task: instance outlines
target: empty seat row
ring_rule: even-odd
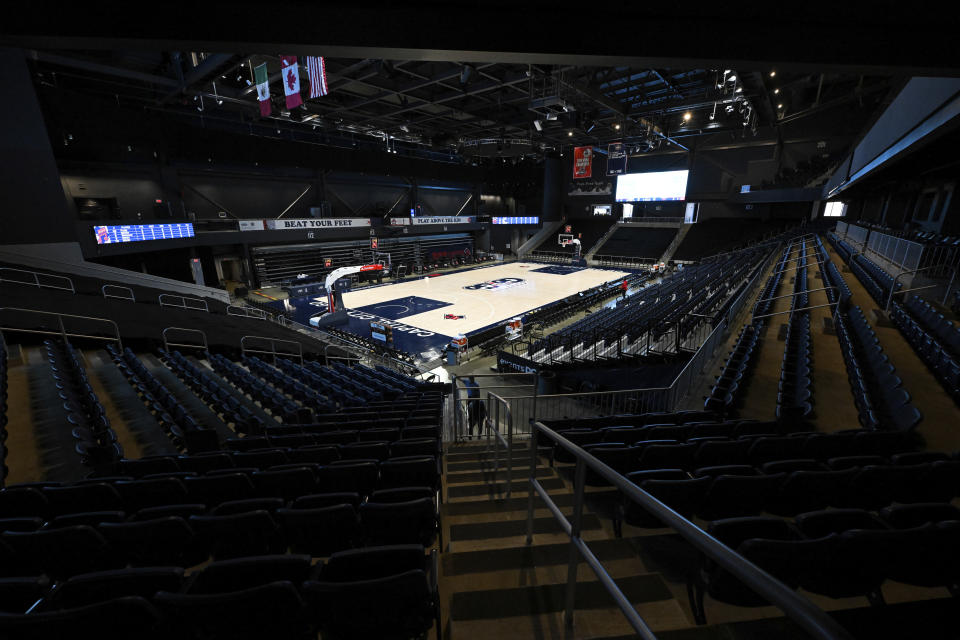
[[[747,465],[731,465],[701,468],[690,474],[680,469],[665,469],[628,473],[627,478],[677,512],[688,517],[695,515],[705,520],[758,514],[764,512],[785,516],[829,507],[879,509],[894,503],[947,502],[960,494],[960,461],[950,460],[899,465],[877,463],[872,460],[840,459],[831,460],[831,466],[820,465],[809,459],[765,466],[762,471]],[[644,527],[662,527],[656,518],[630,500],[624,500],[623,517],[627,523]]]
[[[126,566],[196,566],[211,557],[218,559],[294,551],[322,558],[340,550],[378,544],[413,543],[431,546],[440,530],[436,506],[430,496],[401,501],[364,502],[355,507],[346,496],[319,507],[296,504],[266,509],[241,509],[235,512],[170,515],[128,521],[115,518],[110,512],[92,512],[85,524],[31,528],[23,522],[0,521],[0,556],[4,557],[1,571],[4,578],[44,574],[58,579],[88,571],[114,569]]]
[[[878,339],[859,306],[854,306],[845,312],[841,311],[836,316],[836,329],[861,425],[869,429],[890,429],[904,431],[914,428],[920,421],[922,417],[918,409],[911,403],[909,394],[902,386],[901,380],[880,345]]]
[[[912,450],[915,445],[910,435],[899,432],[871,432],[866,430],[834,434],[798,434],[791,436],[748,436],[732,439],[715,436],[692,438],[684,442],[666,439],[643,439],[633,440],[637,435],[634,428],[621,429],[612,428],[599,431],[563,431],[561,435],[620,473],[663,468],[680,468],[688,470],[711,465],[749,464],[756,465],[779,460],[806,459],[821,461],[839,457],[860,456],[890,456]],[[562,448],[554,454],[557,462],[573,462],[573,457]],[[606,441],[588,442],[599,437],[603,438],[622,437],[621,441]],[[588,472],[588,483],[592,476]]]
[[[806,252],[806,243],[801,241],[799,245],[800,257],[797,262],[790,316],[786,329],[785,346],[778,388],[776,414],[779,419],[790,420],[800,420],[812,413],[812,367],[812,340],[810,328],[809,299],[807,283]]]
[[[712,387],[709,395],[705,398],[704,409],[710,411],[716,411],[725,415],[735,415],[740,406],[738,401],[742,396],[742,388],[748,383],[756,362],[754,356],[758,348],[759,338],[759,329],[762,325],[751,323],[743,326],[731,351],[727,356],[720,374]]]
[[[923,327],[907,309],[905,305],[893,300],[890,311],[890,318],[894,325],[898,327],[909,343],[942,385],[945,391],[953,398],[955,402],[960,403],[960,359],[952,355],[950,349],[946,348],[940,338],[926,331]]]
[[[326,637],[353,639],[376,637],[409,638],[420,637],[436,624],[439,631],[440,617],[436,553],[426,555],[422,545],[392,545],[340,552],[314,566],[309,555],[272,555],[217,561],[188,576],[178,567],[133,568],[78,574],[52,588],[46,578],[26,578],[7,585],[8,603],[0,617],[0,636],[13,639],[42,637],[155,638],[316,638],[318,631]],[[29,614],[24,614],[25,605],[35,603]]]
[[[391,459],[379,464],[374,461],[342,461],[323,466],[288,465],[262,471],[236,468],[210,472],[203,476],[183,474],[153,476],[141,479],[99,479],[66,485],[41,486],[15,485],[0,491],[0,518],[23,517],[52,517],[69,513],[107,511],[134,511],[148,507],[175,504],[200,504],[212,506],[228,501],[276,496],[290,501],[300,496],[323,492],[355,492],[367,497],[377,489],[424,486],[438,492],[440,485],[438,462],[429,456]]]
[[[960,580],[960,522],[951,520],[904,529],[887,529],[880,521],[862,516],[851,516],[855,527],[838,533],[822,530],[809,537],[785,521],[773,518],[736,518],[713,522],[708,530],[711,535],[791,587],[834,598],[865,596],[873,603],[883,603],[881,587],[885,579],[922,587],[953,586]],[[706,558],[702,558],[700,568],[691,586],[691,604],[698,622],[705,623],[704,594],[727,603],[743,606],[765,606],[768,602],[754,593],[731,574]]]
[[[106,349],[114,363],[136,391],[138,396],[153,416],[157,424],[178,448],[189,453],[219,450],[219,439],[216,432],[200,425],[170,391],[148,370],[129,347],[121,351],[113,345],[108,344]],[[238,415],[233,418],[238,425],[245,422],[244,418]]]
[[[124,451],[117,441],[117,436],[111,426],[104,409],[88,380],[84,366],[73,347],[65,340],[44,340],[47,359],[57,392],[62,401],[68,424],[63,427],[73,435],[75,450],[84,465],[95,468],[121,458]]]

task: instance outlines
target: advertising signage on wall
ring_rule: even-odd
[[[607,175],[617,175],[626,173],[627,155],[622,142],[608,144],[607,169]]]
[[[475,216],[449,216],[447,217],[426,217],[404,218],[390,218],[390,225],[395,226],[414,225],[412,226],[433,225],[468,224],[477,222]]]
[[[326,228],[349,228],[370,227],[371,223],[370,219],[350,218],[310,218],[306,219],[269,219],[265,221],[268,229],[277,230],[293,230]]]
[[[255,220],[239,220],[238,222],[240,231],[263,231],[266,227],[266,221],[262,219]]]
[[[188,238],[195,236],[194,228],[192,223],[169,223],[166,224],[114,225],[93,226],[93,228],[97,244],[108,244],[170,239]]]
[[[574,157],[573,178],[576,179],[592,178],[592,170],[593,146],[586,146],[584,147],[574,147]]]

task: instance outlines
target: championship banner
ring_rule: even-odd
[[[612,143],[608,145],[607,167],[607,175],[617,175],[626,173],[627,157],[623,144],[619,142],[617,143]]]
[[[266,220],[267,228],[274,230],[285,230],[327,228],[349,228],[370,227],[371,223],[370,219],[348,218],[343,219],[329,218],[312,218],[308,219],[270,219]]]
[[[592,169],[593,149],[591,145],[584,147],[574,147],[574,155],[573,178],[577,179],[592,178]]]

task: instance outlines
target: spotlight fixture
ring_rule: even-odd
[[[777,95],[779,94],[779,88],[775,88],[777,89],[774,89],[774,94]]]
[[[737,78],[738,77],[734,74],[732,75],[731,75],[726,79],[730,82],[736,82]]]
[[[573,131],[568,131],[568,134],[567,132],[568,137],[572,137],[573,135]]]
[[[741,87],[737,87],[735,91],[735,93],[741,93],[743,92],[743,88]]]
[[[772,70],[769,75],[771,78],[776,76],[776,71],[774,70]]]
[[[533,122],[536,131],[541,132],[542,130],[542,121],[538,119]]]
[[[615,123],[613,126],[614,130],[620,130],[621,126],[620,123]]]
[[[778,110],[783,108],[783,104],[781,103],[777,105]]]
[[[691,119],[692,115],[691,112],[687,111],[683,116],[683,120],[686,122],[687,122]]]

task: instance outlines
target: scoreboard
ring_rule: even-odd
[[[193,223],[164,223],[162,224],[113,225],[93,226],[93,228],[97,244],[107,244],[196,237]]]

